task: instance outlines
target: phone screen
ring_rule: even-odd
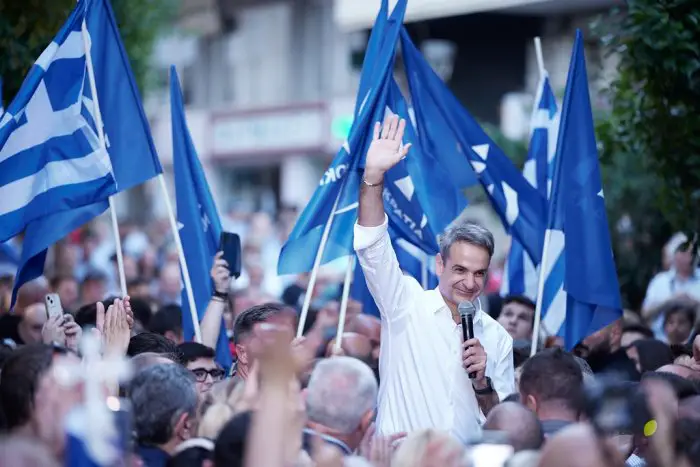
[[[240,238],[237,234],[229,232],[221,232],[219,249],[223,252],[223,259],[227,262],[230,273],[232,277],[237,278],[240,276],[241,270],[241,245]]]

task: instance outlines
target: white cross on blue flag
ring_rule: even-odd
[[[81,0],[55,38],[33,66],[14,100],[8,107],[0,122],[0,242],[24,230],[21,258],[13,291],[13,303],[20,285],[43,274],[47,248],[107,209],[107,196],[140,184],[162,172],[130,65],[108,0]],[[102,150],[97,131],[98,107],[102,118],[107,151]],[[90,82],[87,59],[91,58],[94,82]],[[93,99],[93,85],[99,99]]]
[[[103,199],[116,192],[117,188],[110,157],[100,146],[93,110],[93,99],[87,72],[85,43],[81,31],[88,2],[82,1],[75,9],[68,20],[52,42],[35,62],[17,95],[0,120],[0,241],[4,241],[22,232],[29,222],[53,213],[90,204]]]

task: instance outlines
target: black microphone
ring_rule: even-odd
[[[464,341],[474,338],[473,322],[476,309],[473,303],[468,301],[459,303],[458,307],[458,311],[460,315],[461,319],[463,337]],[[476,372],[470,372],[468,376],[471,380],[476,378]]]

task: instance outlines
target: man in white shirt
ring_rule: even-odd
[[[358,222],[355,228],[355,246],[369,289],[381,312],[382,322],[380,364],[381,383],[378,399],[377,429],[381,434],[389,434],[431,428],[449,431],[464,443],[480,435],[484,416],[493,406],[515,391],[512,351],[512,339],[503,327],[482,310],[478,299],[483,289],[494,246],[493,235],[482,226],[470,222],[459,224],[447,230],[440,240],[440,253],[435,264],[440,283],[437,289],[425,291],[415,279],[403,275],[390,242],[382,195],[384,174],[407,154],[410,145],[401,145],[406,122],[393,115],[382,125],[376,124],[373,141],[367,154],[365,171],[360,193]],[[474,318],[474,338],[463,343],[458,304],[465,301],[476,302],[478,310]],[[471,372],[477,373],[473,380],[468,377]]]
[[[696,268],[691,245],[687,245],[687,237],[684,236],[685,242],[675,247],[671,268],[667,271],[660,272],[650,281],[642,307],[643,316],[651,321],[653,330],[656,338],[665,341],[666,337],[663,328],[664,317],[660,312],[664,304],[671,299],[684,297],[688,299],[700,302],[700,271]]]

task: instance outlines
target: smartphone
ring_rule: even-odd
[[[223,252],[223,259],[228,263],[228,267],[231,277],[238,278],[241,272],[241,243],[240,238],[237,234],[229,232],[222,232],[220,238],[219,250]]]
[[[60,299],[59,295],[55,293],[50,293],[45,296],[45,303],[48,319],[58,315],[63,315],[63,310]]]

